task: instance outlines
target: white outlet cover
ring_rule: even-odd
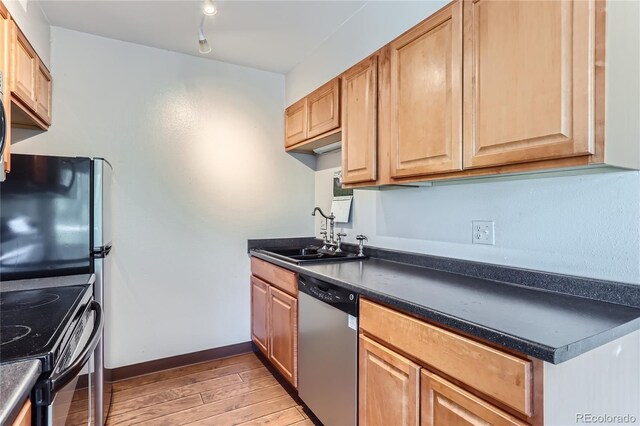
[[[495,226],[494,221],[487,221],[473,220],[472,223],[472,243],[476,244],[495,245]]]

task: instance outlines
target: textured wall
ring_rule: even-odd
[[[352,221],[345,229],[347,241],[355,242],[355,235],[362,233],[368,236],[370,245],[532,269],[640,284],[640,177],[637,171],[605,174],[463,184],[387,191],[355,190]],[[495,220],[496,245],[492,246],[471,244],[471,224],[472,220]],[[337,168],[316,171],[316,204],[324,208],[330,208],[332,174]],[[319,231],[320,221],[316,220],[316,236]]]
[[[282,151],[284,92],[284,76],[60,29],[53,27],[53,125],[48,132],[35,136],[29,131],[17,131],[14,152],[105,157],[114,165],[115,180],[113,193],[114,263],[107,330],[108,368],[116,367],[250,340],[249,260],[246,254],[247,238],[311,235],[314,172]]]

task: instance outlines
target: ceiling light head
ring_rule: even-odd
[[[204,0],[203,7],[202,9],[204,14],[210,16],[214,15],[217,13],[217,9],[214,4],[212,0]]]
[[[198,42],[199,44],[199,52],[203,54],[205,54],[211,52],[211,48],[206,38],[202,37],[200,37]]]
[[[211,48],[205,36],[204,35],[204,30],[203,28],[204,24],[205,16],[203,15],[200,22],[198,35],[199,51],[201,54],[205,54],[211,52]]]

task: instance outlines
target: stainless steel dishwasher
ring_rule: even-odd
[[[308,407],[325,426],[342,426],[357,425],[357,331],[358,297],[356,293],[308,276],[299,276],[299,317],[298,392],[300,397]]]

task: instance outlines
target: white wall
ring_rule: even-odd
[[[356,190],[352,223],[345,228],[350,242],[360,233],[367,235],[371,245],[533,269],[640,284],[640,174],[634,170],[619,173],[492,182],[479,182],[427,188],[386,191]],[[392,39],[392,33],[400,33],[427,16],[437,7],[431,2],[402,3],[390,2],[369,2],[360,13],[346,23],[309,57],[286,76],[287,101],[291,103],[349,67]],[[624,82],[638,77],[620,69],[624,78],[616,71],[607,81],[608,89],[625,94],[615,98],[636,109],[640,93]],[[495,220],[496,246],[485,246],[471,244],[471,220]],[[329,209],[333,168],[316,172],[316,205]],[[607,137],[618,138],[636,134],[637,121],[625,116],[612,121],[620,132],[608,127]],[[612,1],[608,6],[614,16],[626,13],[633,15],[640,9],[637,2]],[[625,49],[627,53],[640,62],[634,43],[625,43],[610,48]],[[328,161],[318,160],[319,168],[338,167],[340,163],[332,156]],[[624,32],[617,21],[609,24],[609,31]],[[359,34],[365,34],[367,41],[365,50]],[[318,218],[315,223],[317,236],[320,223]],[[616,112],[609,101],[607,110]]]
[[[4,0],[3,2],[11,15],[47,67],[51,70],[51,58],[50,25],[46,17],[38,3],[31,0]]]
[[[54,91],[53,96],[53,125],[48,132],[16,143],[14,152],[80,156],[103,156],[113,164],[115,176],[113,194],[114,262],[107,332],[107,367],[111,368],[250,340],[249,261],[245,251],[247,238],[310,235],[313,231],[310,215],[313,205],[314,172],[282,150],[284,94],[284,76],[113,40],[53,27],[52,31]]]
[[[564,426],[584,424],[619,425],[640,423],[640,367],[640,331],[636,331],[625,336],[558,365],[544,362],[544,424],[551,426]],[[580,414],[598,416],[628,416],[627,420],[617,421],[610,419],[603,421],[585,421],[585,417],[579,418]]]

